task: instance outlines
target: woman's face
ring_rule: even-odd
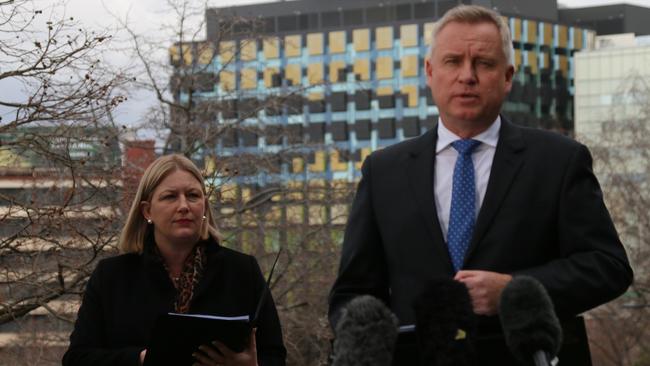
[[[141,202],[142,213],[146,219],[150,219],[153,223],[155,239],[158,245],[177,245],[194,244],[199,240],[200,232],[204,220],[205,206],[205,199],[200,182],[190,173],[179,169],[166,176],[155,189],[149,202],[145,201]]]

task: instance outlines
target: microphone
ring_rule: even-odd
[[[422,366],[456,366],[475,365],[475,350],[472,342],[476,336],[476,320],[468,290],[465,284],[450,278],[438,278],[428,283],[425,291],[418,296],[413,304],[415,313],[416,325],[415,329]]]
[[[518,361],[527,365],[533,362],[537,366],[551,366],[551,360],[556,357],[562,342],[562,329],[555,313],[553,304],[547,292],[542,284],[534,278],[527,276],[517,276],[505,287],[501,295],[499,307],[500,318],[506,342],[511,352]]]
[[[333,350],[333,359],[332,366],[391,366],[393,353],[398,333],[398,321],[395,315],[378,299],[369,295],[363,295],[355,298],[343,307],[341,316],[336,326]]]

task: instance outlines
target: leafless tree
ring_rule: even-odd
[[[63,3],[51,3],[16,0],[0,2],[0,86],[4,91],[0,101],[0,220],[0,328],[11,330],[24,329],[23,316],[40,308],[44,316],[66,323],[72,320],[67,313],[57,311],[59,300],[81,292],[84,282],[100,256],[114,243],[119,196],[116,184],[121,163],[118,141],[121,129],[109,118],[111,111],[125,99],[115,90],[129,81],[127,77],[108,70],[103,66],[103,53],[112,37],[108,34],[87,30],[74,19],[65,16]],[[40,342],[29,344],[38,349]],[[31,364],[40,364],[32,356]]]
[[[600,180],[607,204],[620,236],[625,246],[635,272],[635,281],[630,290],[620,298],[589,313],[591,346],[595,357],[594,365],[636,366],[648,364],[650,357],[650,342],[647,341],[650,315],[650,274],[648,270],[650,263],[650,190],[649,182],[650,166],[650,89],[648,79],[638,75],[632,75],[621,83],[622,87],[614,99],[610,114],[594,133],[579,138],[592,148],[594,160],[594,169]]]

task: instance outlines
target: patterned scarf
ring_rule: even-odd
[[[204,243],[198,243],[186,259],[179,277],[173,277],[169,268],[164,260],[162,260],[163,265],[169,276],[177,291],[177,296],[174,305],[175,312],[180,313],[188,313],[191,301],[194,295],[194,291],[203,274],[206,262],[205,247]]]

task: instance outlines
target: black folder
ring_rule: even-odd
[[[252,318],[247,315],[235,317],[225,317],[197,314],[182,314],[170,313],[159,316],[154,326],[144,362],[144,366],[190,366],[196,362],[192,354],[198,351],[198,346],[210,344],[215,340],[219,340],[230,349],[236,352],[241,352],[248,346],[252,329],[257,326],[257,322],[260,311],[268,296],[270,281],[281,251],[278,252],[257,305],[256,311]]]

